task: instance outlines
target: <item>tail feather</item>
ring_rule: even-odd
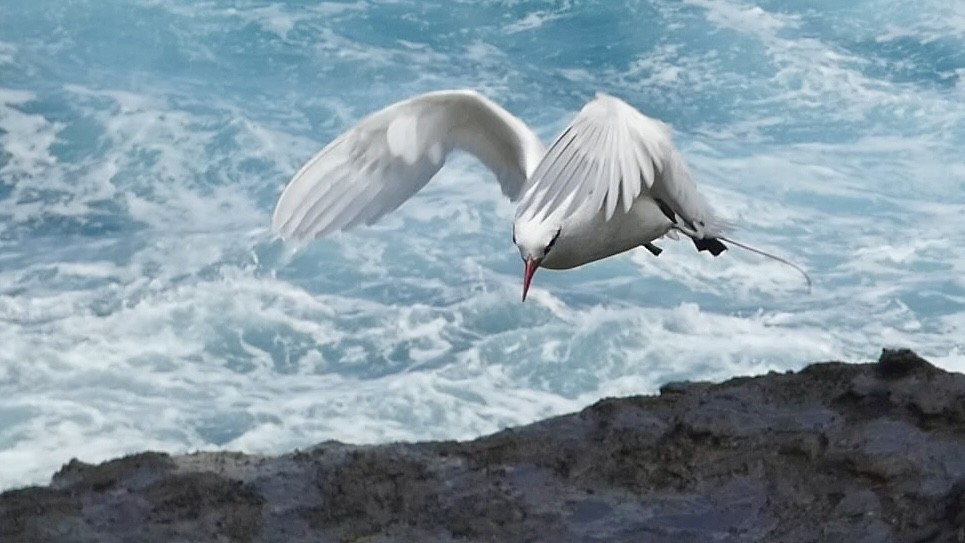
[[[782,263],[798,271],[805,279],[807,286],[808,292],[810,292],[812,288],[812,281],[808,273],[801,267],[793,263],[788,260],[773,254],[733,240],[721,235],[721,239],[746,250]]]
[[[675,224],[672,228],[690,237],[698,250],[699,251],[708,251],[715,256],[717,256],[728,248],[721,242],[727,242],[751,252],[782,263],[798,271],[805,279],[809,293],[812,288],[812,281],[808,273],[801,267],[783,258],[773,254],[734,240],[722,235],[715,237],[703,237],[694,230],[680,225]]]

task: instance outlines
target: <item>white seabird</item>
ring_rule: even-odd
[[[475,156],[494,173],[505,195],[518,203],[512,235],[524,264],[523,301],[537,268],[569,269],[642,246],[657,256],[662,251],[652,243],[663,236],[675,238],[678,232],[691,238],[697,249],[717,255],[726,250],[725,241],[794,267],[811,283],[805,271],[786,260],[725,237],[726,225],[698,190],[679,151],[673,145],[670,128],[615,97],[601,93],[587,103],[547,150],[526,123],[474,90],[444,90],[411,97],[369,115],[332,141],[300,168],[279,197],[272,218],[272,227],[283,239],[304,241],[363,224],[372,224],[414,195],[441,169],[449,153],[458,148]]]

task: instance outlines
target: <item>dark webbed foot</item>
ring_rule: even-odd
[[[660,248],[651,243],[646,243],[642,245],[655,256],[659,256],[663,251],[664,250]]]
[[[713,256],[717,256],[728,249],[721,241],[715,238],[706,238],[704,239],[693,239],[693,242],[698,250],[699,251],[709,251]]]

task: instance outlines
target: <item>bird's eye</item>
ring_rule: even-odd
[[[547,252],[551,249],[559,237],[561,233],[561,229],[558,229],[557,233],[554,236],[547,246],[545,250]]]
[[[515,225],[513,225],[512,232],[512,240],[514,244],[516,244],[515,227]]]

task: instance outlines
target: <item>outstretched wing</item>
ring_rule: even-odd
[[[620,207],[625,213],[643,192],[661,201],[695,230],[702,231],[704,224],[719,223],[712,210],[698,191],[679,152],[674,148],[669,127],[660,121],[646,116],[625,102],[600,92],[579,113],[550,147],[525,186],[516,217],[539,221],[551,215],[562,220],[586,206],[593,212],[603,211],[608,221]]]
[[[418,191],[441,169],[448,154],[454,149],[461,149],[477,157],[494,173],[505,195],[515,200],[528,176],[535,168],[543,153],[543,145],[528,126],[503,108],[477,92],[468,89],[427,93],[391,105],[363,119],[316,154],[295,174],[280,196],[272,216],[272,229],[286,239],[303,240],[321,237],[335,231],[372,223],[393,210]]]

